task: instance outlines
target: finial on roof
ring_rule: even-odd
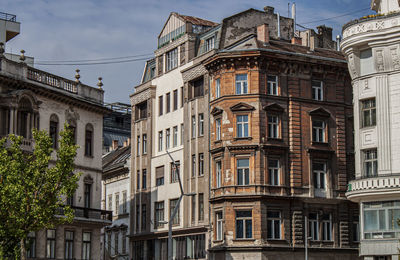
[[[4,47],[4,43],[2,42],[0,42],[0,56],[2,56],[3,55],[5,51]]]
[[[79,75],[80,70],[78,69],[74,70],[76,71],[75,78],[77,80],[74,80],[78,83],[80,83],[79,78],[80,80],[80,73]]]
[[[102,77],[99,77],[98,80],[99,80],[97,84],[97,86],[100,88],[98,89],[102,89],[103,84],[102,81]]]
[[[21,53],[19,60],[23,63],[24,62],[26,58],[24,54],[25,52],[25,50],[22,50],[20,51]]]

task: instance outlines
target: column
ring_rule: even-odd
[[[11,107],[10,110],[10,115],[9,130],[9,134],[13,134],[15,130],[14,125],[15,127],[15,122],[14,124],[15,119],[16,109]]]
[[[26,123],[26,131],[25,135],[27,139],[30,139],[31,137],[31,120],[32,114],[30,113],[27,114]]]

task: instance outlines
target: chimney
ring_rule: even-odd
[[[112,143],[112,150],[116,150],[117,149],[119,145],[118,144],[118,140],[113,140]]]
[[[270,14],[274,14],[274,7],[270,6],[265,6],[264,9],[265,13]]]
[[[268,44],[269,42],[269,25],[267,24],[262,24],[257,27],[257,40],[263,42],[264,44]]]

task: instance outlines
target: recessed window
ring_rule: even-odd
[[[118,217],[119,213],[119,206],[120,208],[119,201],[119,193],[116,193],[115,196],[115,215],[117,215]],[[139,184],[139,179],[138,182]]]
[[[204,134],[204,113],[203,115],[202,113],[198,115],[199,124],[198,127],[199,128],[198,131],[199,136],[203,136]]]
[[[159,131],[158,134],[158,150],[159,152],[162,151],[163,147],[163,131]]]
[[[242,138],[249,137],[248,124],[248,115],[238,115],[237,118],[237,136],[238,138]]]
[[[181,92],[180,90],[181,96],[181,107],[185,106],[184,105],[184,89],[185,88],[181,87]]]
[[[374,63],[375,63],[373,57],[372,53],[372,49],[367,49],[360,52],[360,76],[362,76],[373,73],[375,72]]]
[[[156,168],[156,186],[159,186],[164,185],[164,166],[161,166]]]
[[[280,169],[279,160],[277,159],[268,159],[268,166],[269,184],[275,186],[276,186],[280,185]]]
[[[313,165],[313,173],[314,183],[315,195],[319,197],[324,197],[326,192],[326,178],[327,172],[326,167],[326,163],[320,162],[313,162],[312,167]]]
[[[178,199],[174,199],[170,200],[170,217],[172,217],[172,214],[174,210],[178,203]],[[176,213],[172,221],[173,226],[174,225],[178,225],[180,222],[180,213],[179,208],[178,208]]]
[[[174,90],[173,93],[173,110],[176,111],[178,107],[178,90]]]
[[[123,197],[122,206],[122,213],[125,214],[127,213],[127,191],[123,191],[122,193]],[[144,171],[144,175],[145,175],[145,171],[147,170],[142,170]]]
[[[181,130],[180,141],[180,145],[183,145],[184,139],[184,124],[181,124]]]
[[[366,150],[362,151],[363,157],[363,163],[364,169],[363,169],[365,178],[366,177],[376,177],[377,175],[378,164],[377,155],[377,149],[373,149],[369,150]]]
[[[267,76],[267,94],[270,95],[278,95],[278,76]]]
[[[147,212],[146,208],[146,204],[142,204],[141,218],[142,224],[141,226],[143,231],[144,229],[145,231],[146,227],[147,220],[146,217],[147,215],[146,210]]]
[[[136,120],[143,119],[147,118],[147,101],[145,101],[141,103],[137,105],[136,104],[135,111],[135,118]]]
[[[222,165],[221,161],[217,161],[216,164],[216,188],[220,188],[222,183]]]
[[[47,237],[46,248],[46,258],[50,259],[54,259],[55,257],[55,250],[56,234],[56,230],[54,229],[48,229],[46,232]]]
[[[204,82],[203,77],[192,82],[191,83],[192,88],[193,98],[200,97],[204,95]]]
[[[237,74],[235,78],[236,91],[236,95],[247,94],[248,92],[247,75],[248,74]]]
[[[198,197],[199,201],[198,205],[199,207],[198,212],[199,216],[198,214],[198,219],[199,221],[203,221],[204,219],[204,195],[203,193],[199,193]]]
[[[315,213],[310,213],[309,216],[309,236],[311,239],[312,240],[319,240],[319,224],[318,215]]]
[[[58,138],[59,122],[58,118],[54,113],[52,116],[51,114],[50,120],[49,131],[50,137],[52,141],[52,147],[53,149],[57,149],[58,147]]]
[[[167,71],[171,70],[177,67],[178,65],[178,49],[176,48],[166,53],[167,69]]]
[[[222,140],[221,139],[221,119],[219,118],[217,119],[216,120],[216,141]]]
[[[137,156],[141,155],[140,154],[140,144],[141,146],[140,138],[141,140],[140,135],[138,135],[137,138]]]
[[[26,247],[27,253],[27,258],[35,258],[36,256],[36,233],[34,232],[30,232],[27,237],[27,249]]]
[[[192,138],[195,138],[196,136],[196,116],[193,115],[192,118]]]
[[[85,135],[85,156],[89,156],[89,157],[93,156],[93,127],[91,124],[87,124],[86,126]]]
[[[192,156],[192,177],[195,177],[196,175],[196,156],[194,153]]]
[[[372,99],[364,100],[361,102],[362,109],[361,107],[362,113],[362,126],[364,127],[375,126],[376,124],[376,105],[375,98]]]
[[[267,214],[267,238],[270,239],[281,239],[281,213],[278,211],[268,211]]]
[[[148,170],[144,169],[142,171],[142,189],[146,189],[147,187],[147,171]]]
[[[237,184],[240,185],[249,185],[249,178],[250,180],[249,173],[249,159],[237,159]]]
[[[178,144],[178,126],[174,126],[173,129],[173,147],[176,147]]]
[[[168,93],[166,95],[166,113],[169,113],[171,110],[171,95],[172,94]]]
[[[136,189],[139,190],[140,188],[140,170],[137,170],[136,186]]]
[[[74,259],[73,256],[74,238],[74,232],[72,231],[65,231],[65,251],[64,249],[65,254],[65,258],[66,260],[70,260]]]
[[[216,78],[215,85],[215,97],[218,98],[221,96],[221,89],[220,82],[220,78],[218,78],[217,80]]]
[[[91,233],[89,232],[83,232],[82,247],[82,260],[90,260],[91,258]]]
[[[312,99],[318,101],[323,101],[323,83],[324,82],[320,81],[313,80],[312,83]]]
[[[159,108],[159,116],[163,115],[163,96],[161,96],[163,95],[159,96],[159,100],[158,105],[159,105],[158,110]]]
[[[190,196],[192,197],[191,202],[191,222],[194,223],[195,221],[196,205],[196,196],[194,195],[195,196]]]
[[[236,239],[241,239],[252,238],[252,211],[236,211]]]
[[[165,130],[166,134],[166,140],[165,138],[166,144],[166,149],[169,149],[170,147],[170,130],[169,128]]]
[[[322,216],[322,240],[327,241],[331,241],[332,239],[332,224],[331,215],[329,214],[325,214],[323,215]]]
[[[198,171],[199,176],[203,176],[204,174],[204,155],[203,153],[199,153],[199,164],[198,162],[199,173]]]
[[[142,152],[143,154],[147,154],[147,134],[143,134],[142,139],[143,139],[142,142],[143,140],[142,146],[143,144]]]
[[[215,217],[216,215],[216,240],[223,240],[223,213],[221,212],[216,212]]]
[[[205,52],[207,52],[213,49],[214,49],[215,40],[215,36],[213,36],[205,40]]]
[[[269,115],[268,118],[268,138],[271,138],[276,139],[280,137],[279,132],[279,117],[276,115]]]
[[[315,142],[319,142],[321,143],[326,142],[326,125],[325,121],[321,120],[313,120],[312,123],[312,141]]]
[[[162,202],[155,202],[155,228],[163,227],[164,215],[164,201],[160,201]]]
[[[170,163],[170,182],[173,183],[178,182],[179,179],[178,178],[180,163],[179,161],[175,161],[176,168],[175,169],[174,163]]]

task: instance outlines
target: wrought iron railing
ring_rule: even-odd
[[[16,15],[6,13],[2,12],[0,12],[0,19],[8,21],[16,22]]]
[[[79,207],[75,206],[71,206],[71,207],[74,211],[75,215],[75,217],[85,218],[89,219],[104,220],[112,221],[112,211],[90,208]],[[57,213],[59,215],[64,215],[64,209],[60,207]]]

